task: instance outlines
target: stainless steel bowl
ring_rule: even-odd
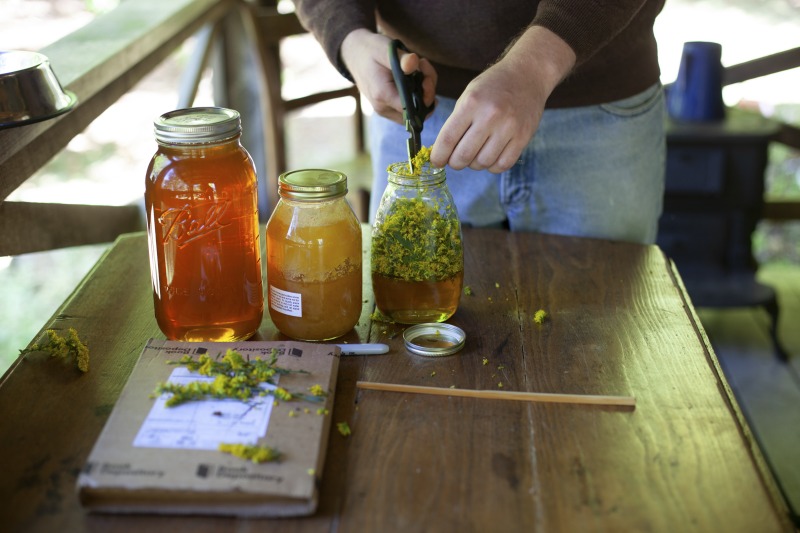
[[[54,73],[46,56],[37,52],[23,51],[0,51],[0,128],[6,128],[40,121],[55,117],[72,109],[78,100],[73,92],[64,90]]]

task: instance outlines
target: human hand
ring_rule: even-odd
[[[430,158],[432,166],[441,167],[447,165],[457,170],[467,167],[477,170],[487,169],[495,174],[509,169],[517,162],[522,151],[535,133],[542,115],[547,96],[531,87],[530,80],[513,69],[504,67],[501,61],[485,71],[471,82],[457,101],[453,112],[441,129],[433,145]]]
[[[487,169],[493,173],[499,173],[509,169],[517,162],[523,150],[535,133],[541,119],[546,101],[552,91],[575,63],[575,54],[569,46],[549,30],[533,26],[528,29],[503,58],[470,82],[456,103],[453,112],[440,130],[430,155],[431,164],[437,167],[449,166],[457,170],[467,167],[477,170]]]
[[[392,75],[388,52],[390,39],[385,36],[363,29],[352,31],[344,40],[340,52],[343,60],[361,93],[369,101],[377,114],[403,125],[402,104]],[[402,70],[408,74],[418,70],[423,73],[423,102],[430,107],[434,103],[437,73],[428,60],[420,57],[416,54],[398,50]]]

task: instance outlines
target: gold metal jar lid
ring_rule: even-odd
[[[466,334],[462,329],[450,324],[442,323],[422,323],[409,327],[404,331],[403,336],[406,349],[415,354],[430,357],[446,356],[454,354],[461,350],[465,344]]]
[[[281,197],[293,200],[304,201],[313,201],[333,198],[344,196],[347,192],[347,176],[341,172],[327,169],[304,169],[287,172],[279,176],[279,193]]]
[[[198,107],[174,110],[160,116],[154,122],[155,137],[158,142],[181,145],[200,144],[219,142],[235,137],[241,133],[241,123],[239,111],[218,107]]]

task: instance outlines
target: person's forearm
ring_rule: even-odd
[[[575,65],[576,55],[572,48],[563,40],[549,29],[536,25],[531,25],[507,48],[500,60],[509,66],[522,72],[529,72],[532,80],[544,91],[545,99],[569,73]]]
[[[352,63],[357,54],[363,53],[367,42],[375,33],[366,29],[355,29],[346,35],[342,41],[340,48],[340,58],[344,67],[349,69],[348,62]]]

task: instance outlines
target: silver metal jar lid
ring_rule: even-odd
[[[430,357],[446,356],[454,354],[461,350],[465,344],[466,334],[461,328],[445,323],[423,323],[409,327],[402,333],[406,349],[415,354]]]
[[[160,116],[154,122],[155,136],[157,141],[170,144],[198,144],[218,142],[230,139],[240,134],[241,130],[241,123],[239,111],[218,107],[199,107],[174,110]]]
[[[341,172],[325,169],[304,169],[287,172],[279,176],[279,193],[281,197],[293,200],[310,201],[329,199],[344,196],[347,192],[347,176]]]

